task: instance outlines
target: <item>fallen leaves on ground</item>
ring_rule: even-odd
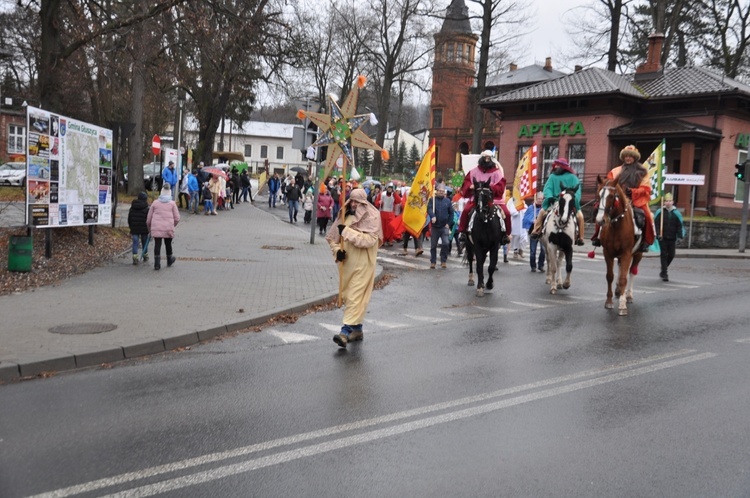
[[[74,275],[78,275],[112,260],[125,251],[132,243],[127,230],[101,226],[94,226],[93,246],[88,244],[88,226],[53,228],[51,236],[52,258],[45,258],[45,234],[42,229],[32,229],[33,244],[32,267],[30,272],[12,272],[8,270],[8,260],[10,240],[12,236],[26,236],[26,228],[0,228],[0,295],[4,295],[31,290],[39,287],[58,283]]]

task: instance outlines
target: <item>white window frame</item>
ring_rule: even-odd
[[[26,144],[26,127],[15,123],[8,124],[8,137],[7,150],[8,154],[26,154],[25,146]]]
[[[575,171],[578,178],[582,180],[584,178],[585,168],[586,144],[568,144],[568,158],[569,164],[574,171]],[[579,147],[583,147],[583,157],[574,157],[573,150]]]
[[[245,144],[244,147],[244,156],[247,157],[252,157],[252,144]]]

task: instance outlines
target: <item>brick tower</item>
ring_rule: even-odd
[[[471,132],[472,117],[471,112],[471,89],[474,85],[476,76],[475,55],[478,36],[472,32],[467,8],[464,0],[452,0],[447,10],[446,17],[440,31],[435,36],[435,52],[432,81],[430,138],[435,140],[437,149],[436,169],[439,174],[455,167],[458,163],[458,152],[466,154],[470,152],[472,139]]]

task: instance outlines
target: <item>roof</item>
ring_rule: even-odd
[[[488,78],[486,83],[486,87],[529,85],[535,83],[544,82],[562,77],[567,74],[554,69],[547,71],[542,65],[534,64],[506,72],[494,75]]]
[[[440,31],[441,34],[450,33],[472,33],[471,26],[468,15],[468,9],[465,4],[464,0],[452,0],[451,3],[447,9],[446,16]]]
[[[231,133],[235,135],[243,135],[256,137],[273,138],[282,138],[291,140],[293,136],[293,130],[295,126],[302,126],[302,123],[296,124],[278,123],[259,121],[248,121],[241,124],[232,123],[230,132],[230,122],[228,119],[225,123],[225,134]],[[190,117],[186,119],[185,130],[194,132],[198,132],[198,122],[194,118]],[[220,124],[217,133],[222,129]]]
[[[481,102],[485,104],[518,102],[523,101],[614,94],[645,99],[655,99],[694,95],[708,95],[736,91],[750,95],[750,86],[722,75],[710,69],[697,67],[683,67],[666,70],[652,79],[635,81],[635,74],[622,75],[599,68],[589,68],[552,80],[521,88],[486,98]]]
[[[609,130],[609,135],[613,137],[622,136],[634,137],[634,138],[690,136],[717,139],[722,138],[722,132],[718,129],[700,125],[679,119],[666,119],[655,118],[638,120]]]

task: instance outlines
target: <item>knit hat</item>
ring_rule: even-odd
[[[171,188],[170,184],[165,182],[162,187],[161,191],[161,195],[170,194],[171,196]]]
[[[571,167],[568,162],[567,159],[563,158],[557,158],[553,163],[553,169],[558,169],[575,174],[575,172]]]
[[[140,192],[137,197],[138,200],[142,200],[144,201],[148,199],[147,193],[145,192]]]
[[[637,161],[641,159],[641,155],[637,148],[633,145],[629,145],[622,149],[619,156],[622,161],[627,156],[633,157]]]

